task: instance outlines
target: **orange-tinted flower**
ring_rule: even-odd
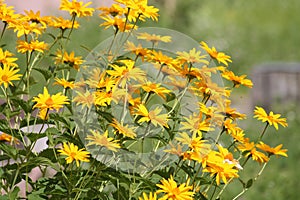
[[[270,125],[275,127],[276,130],[278,130],[278,124],[284,127],[287,127],[288,125],[286,121],[286,118],[279,118],[282,116],[279,114],[275,114],[271,111],[268,115],[265,110],[261,107],[256,106],[255,110],[254,111],[254,118],[258,118],[256,119],[263,121],[261,122],[266,122]]]
[[[246,75],[237,76],[231,71],[226,71],[222,73],[222,77],[233,82],[235,88],[236,87],[240,87],[238,86],[243,85],[247,87],[252,88],[253,84],[251,80],[247,79],[246,80]]]
[[[62,155],[68,156],[64,159],[68,162],[66,163],[69,164],[73,162],[75,159],[77,167],[79,167],[79,161],[85,162],[89,162],[89,152],[84,149],[85,148],[79,149],[78,150],[78,146],[77,146],[72,143],[63,143],[63,149],[58,150],[58,152]]]
[[[222,63],[226,66],[228,66],[228,62],[232,62],[231,57],[222,52],[218,52],[215,47],[210,48],[203,40],[202,42],[200,42],[202,48],[209,54],[212,59],[216,59],[219,63]]]
[[[260,143],[256,145],[256,147],[266,152],[270,155],[283,156],[287,157],[289,156],[285,153],[289,150],[285,149],[281,149],[283,145],[281,144],[275,147],[274,148],[269,146],[270,145],[264,144],[261,140]]]
[[[9,85],[13,85],[12,81],[19,80],[22,75],[21,74],[17,74],[19,71],[19,69],[12,67],[11,67],[6,64],[4,64],[3,67],[0,67],[0,85],[2,85],[3,84],[6,89],[8,86]]]
[[[64,10],[69,12],[71,14],[69,15],[75,16],[73,15],[80,17],[88,16],[92,16],[94,11],[94,8],[88,8],[86,7],[93,3],[92,2],[88,2],[85,4],[83,4],[83,2],[75,0],[71,0],[71,2],[68,0],[62,0],[60,6],[60,10]]]
[[[18,52],[19,52],[23,53],[36,51],[41,52],[43,53],[48,47],[48,46],[44,41],[40,42],[37,40],[33,40],[29,42],[29,43],[25,41],[18,41],[18,47],[17,45]]]

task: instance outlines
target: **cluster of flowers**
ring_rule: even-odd
[[[99,15],[103,22],[100,26],[114,29],[114,35],[110,45],[99,58],[99,62],[104,63],[104,67],[88,70],[90,66],[81,57],[66,51],[66,45],[70,45],[71,32],[79,27],[78,18],[93,15],[97,10],[88,7],[91,3],[85,3],[74,0],[61,0],[60,10],[68,11],[71,16],[70,20],[59,17],[48,16],[42,17],[39,12],[27,11],[23,14],[16,14],[13,8],[0,0],[0,18],[3,23],[1,41],[6,31],[14,30],[17,40],[16,49],[25,59],[24,63],[18,65],[18,60],[11,51],[0,48],[0,74],[1,98],[4,102],[1,106],[2,115],[0,140],[1,160],[6,161],[0,174],[2,193],[14,194],[17,183],[25,179],[31,190],[26,185],[26,193],[30,195],[42,185],[28,181],[28,173],[35,167],[39,167],[44,176],[49,166],[57,171],[51,179],[66,191],[65,195],[77,199],[87,194],[91,190],[108,195],[114,193],[105,191],[103,184],[123,188],[122,183],[124,179],[122,172],[107,172],[110,176],[101,175],[105,172],[99,169],[99,162],[94,154],[87,150],[85,146],[101,151],[105,149],[113,154],[121,149],[131,151],[135,143],[148,147],[146,138],[150,135],[154,143],[152,151],[164,145],[169,145],[165,152],[177,156],[177,161],[165,167],[163,176],[158,181],[154,171],[138,179],[138,186],[130,186],[126,192],[121,191],[125,197],[112,197],[123,199],[135,197],[140,200],[173,199],[206,199],[209,195],[220,197],[228,184],[239,177],[239,173],[250,159],[262,164],[262,171],[272,155],[287,156],[287,150],[280,145],[272,147],[264,143],[263,136],[269,126],[274,126],[277,131],[279,125],[287,127],[286,119],[272,112],[268,113],[261,107],[255,107],[254,117],[265,123],[265,127],[254,142],[246,136],[244,130],[238,126],[237,121],[245,119],[246,115],[231,107],[230,95],[233,89],[241,86],[252,87],[253,83],[243,75],[239,76],[230,70],[231,57],[202,41],[197,47],[171,55],[155,48],[161,43],[172,43],[172,36],[141,33],[135,35],[137,41],[149,42],[151,48],[146,48],[140,43],[135,43],[126,38],[122,49],[127,52],[126,56],[119,55],[113,48],[120,34],[133,34],[138,28],[138,24],[149,19],[158,21],[158,9],[148,5],[147,0],[117,0],[109,7],[101,7]],[[40,72],[46,80],[42,93],[32,97],[32,71]],[[188,92],[197,98],[197,107],[186,116],[181,115],[182,100]],[[73,104],[86,111],[82,117],[84,125],[83,131],[74,121],[75,112],[69,104]],[[48,150],[35,154],[32,150],[38,138],[48,137]],[[231,88],[218,85],[212,78],[212,74],[220,74],[226,80],[232,82]],[[55,30],[60,31],[51,43],[44,41],[42,35]],[[89,123],[88,118],[93,109],[98,115],[97,120],[100,130],[95,129],[96,125]],[[138,67],[142,63],[149,63],[156,73],[151,79],[144,68]],[[42,62],[54,55],[53,68],[47,69],[40,67]],[[48,90],[53,82],[62,87],[62,92],[50,95]],[[116,103],[125,108],[118,118],[111,114]],[[72,71],[78,72],[87,71],[83,78],[77,81],[72,76]],[[38,135],[26,130],[26,127],[42,125]],[[95,177],[102,181],[98,186],[90,186]],[[55,196],[57,189],[47,194],[46,185],[42,192],[50,196]],[[210,138],[210,132],[220,130],[215,139]],[[126,179],[136,181],[136,174],[128,174]],[[7,176],[11,170],[15,170],[12,177]],[[238,196],[244,193],[249,186],[245,186],[243,190]],[[152,130],[159,130],[155,138]],[[79,178],[74,181],[75,170]],[[223,141],[224,137],[228,138],[229,144]],[[17,165],[9,162],[14,159]],[[119,179],[116,183],[112,177]],[[44,127],[49,128],[42,133]],[[219,188],[219,194],[214,193]],[[25,68],[20,70],[19,65]]]

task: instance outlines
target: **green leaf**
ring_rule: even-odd
[[[0,149],[11,158],[15,160],[17,160],[17,155],[18,153],[17,148],[16,150],[13,146],[5,144],[6,143],[0,143]]]
[[[25,101],[17,97],[12,97],[11,100],[14,104],[14,105],[19,106],[25,111],[23,112],[30,113],[32,109],[32,107],[31,103]]]
[[[17,199],[18,194],[20,190],[20,188],[19,187],[15,187],[11,193],[9,193],[9,198],[10,200],[14,200]]]
[[[246,184],[245,187],[246,188],[250,188],[253,184],[253,179],[249,179]]]

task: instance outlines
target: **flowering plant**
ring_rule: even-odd
[[[263,122],[262,132],[253,141],[236,122],[246,119],[246,115],[231,107],[230,95],[233,90],[242,86],[251,88],[253,84],[245,75],[237,76],[230,69],[231,57],[202,41],[200,44],[180,33],[166,29],[150,28],[137,28],[140,23],[150,19],[158,22],[158,9],[148,5],[147,0],[117,0],[109,7],[91,8],[89,3],[85,4],[76,0],[61,0],[60,10],[69,12],[70,19],[51,16],[40,16],[40,12],[27,11],[23,14],[18,14],[2,0],[0,4],[0,18],[3,23],[1,38],[0,60],[1,64],[0,71],[1,102],[0,140],[1,160],[0,177],[1,194],[8,199],[24,198],[33,199],[132,199],[145,200],[168,199],[179,200],[221,198],[229,184],[238,180],[241,184],[243,190],[232,199],[236,199],[248,190],[261,174],[272,156],[288,156],[280,143],[276,148],[266,144],[263,137],[270,125],[278,130],[280,126],[287,127],[286,119],[272,112],[268,113],[261,107],[255,107],[254,117]],[[85,61],[73,51],[67,52],[68,46],[72,44],[72,32],[79,28],[78,18],[94,15],[97,10],[102,21],[100,26],[113,31],[113,36],[92,50],[85,48],[90,52]],[[246,164],[251,161],[259,163],[260,169],[255,177],[244,181],[240,176],[246,169]],[[5,34],[12,34],[18,39],[15,45],[17,52],[6,49],[2,39]],[[221,78],[233,84],[227,87],[222,85]]]

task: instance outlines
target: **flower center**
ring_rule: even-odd
[[[45,104],[48,106],[52,106],[54,103],[51,97],[50,97],[46,100]]]
[[[8,82],[8,76],[6,75],[2,75],[2,78],[1,76],[2,81],[7,82]]]

